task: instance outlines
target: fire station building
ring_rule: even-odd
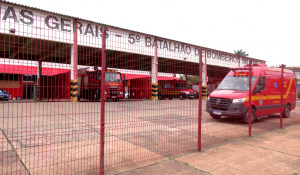
[[[231,67],[240,67],[249,63],[249,58],[240,56],[210,48],[190,44],[144,33],[112,26],[65,15],[55,13],[35,8],[20,5],[8,2],[1,2],[0,33],[0,89],[6,89],[11,96],[11,100],[33,99],[37,99],[37,94],[42,94],[46,93],[48,98],[69,99],[73,101],[78,101],[70,97],[70,87],[78,82],[79,70],[81,68],[93,69],[93,67],[102,67],[102,60],[105,59],[105,68],[115,69],[124,74],[127,80],[142,77],[150,77],[151,81],[152,87],[157,87],[158,80],[163,79],[176,79],[181,75],[186,79],[190,76],[200,76],[199,61],[202,58],[202,85],[207,88],[208,93],[215,89],[229,71]],[[257,59],[251,58],[253,63],[261,64],[265,64],[265,61]],[[44,86],[43,92],[39,92],[37,86]],[[201,38],[199,38],[199,44],[201,44]]]

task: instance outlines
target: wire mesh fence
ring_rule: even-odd
[[[1,2],[0,45],[0,97],[1,101],[0,116],[1,139],[0,146],[1,174],[93,174],[115,172],[121,169],[162,160],[168,157],[199,150],[229,141],[235,138],[248,136],[295,123],[300,122],[297,100],[296,80],[292,71],[286,69],[267,67],[263,61],[149,35],[71,18],[38,10],[27,9]]]

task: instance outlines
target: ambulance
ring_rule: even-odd
[[[283,77],[284,75],[283,86],[283,108],[280,112],[281,92],[281,68],[276,68],[268,67],[264,64],[253,64],[252,68],[251,87],[251,109],[252,107],[251,116],[251,123],[258,119],[266,117],[269,115],[282,112],[284,118],[288,118],[290,116],[290,112],[295,109],[296,103],[296,86],[294,74],[291,70],[284,70]],[[241,117],[245,123],[249,123],[249,109],[248,111],[249,103],[249,66],[245,65],[244,67],[235,68],[231,68],[231,70],[216,89],[209,95],[206,105],[206,111],[214,118],[219,118],[222,116],[228,116]]]

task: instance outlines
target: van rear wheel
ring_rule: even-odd
[[[284,117],[282,118],[288,118],[290,116],[290,112],[291,108],[290,105],[287,105],[287,106],[283,112],[282,116]]]

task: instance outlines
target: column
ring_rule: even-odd
[[[207,67],[205,63],[207,62],[205,62],[203,63],[202,61],[202,67],[201,65],[202,69],[202,99],[207,99],[207,69],[206,71]]]
[[[40,89],[41,84],[40,86],[40,80],[42,77],[42,61],[40,60],[38,60],[38,66],[37,81],[37,89],[36,90],[37,94],[36,97],[37,95],[37,100],[40,101],[41,99],[40,93],[41,87]]]
[[[74,38],[73,45],[71,47],[71,75],[70,88],[71,102],[77,102],[78,100],[78,67],[77,69],[78,61],[78,54],[77,37],[77,29],[74,33]],[[76,23],[75,23],[76,25],[78,24]]]
[[[151,87],[152,91],[152,100],[158,100],[158,75],[157,77],[158,73],[158,64],[157,57],[152,57],[151,60],[151,75],[152,89]]]

